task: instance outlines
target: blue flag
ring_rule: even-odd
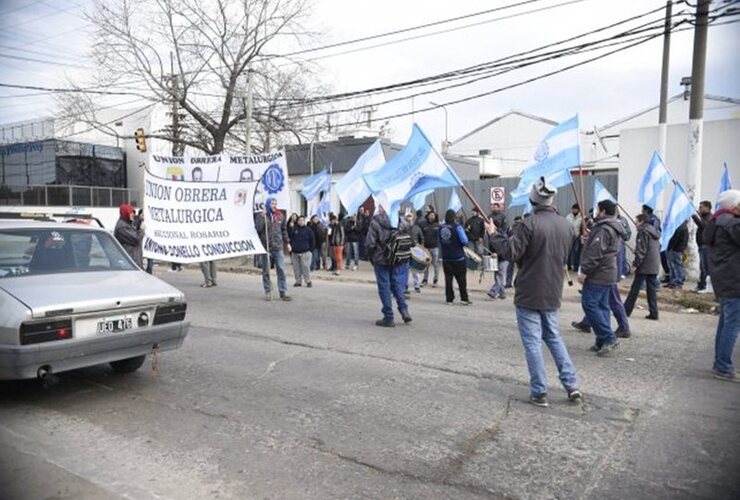
[[[655,209],[658,197],[668,184],[672,178],[666,167],[658,151],[654,152],[640,185],[638,191],[638,202]]]
[[[421,192],[415,195],[411,198],[411,202],[415,210],[419,210],[423,208],[426,203],[426,198],[428,195],[433,193],[433,190],[429,190],[427,191]]]
[[[559,188],[571,184],[573,180],[569,170],[558,171],[546,177],[547,184],[551,187]],[[529,196],[532,186],[538,179],[534,179],[529,185],[525,192],[519,195],[511,200],[509,206],[513,206],[528,205],[531,212],[531,205],[529,200]]]
[[[723,173],[721,177],[720,182],[717,193],[717,199],[721,193],[728,190],[732,189],[730,175],[729,177],[728,167],[725,161],[724,166]],[[718,203],[715,203],[715,211],[719,209]]]
[[[379,169],[363,176],[368,187],[380,205],[385,209],[389,216],[392,224],[396,224],[399,207],[404,200],[410,199],[418,193],[441,187],[455,187],[462,184],[459,178],[442,157],[432,146],[430,142],[418,125],[414,124],[411,136],[405,147]]]
[[[679,183],[674,181],[675,186],[674,191],[668,206],[664,222],[660,240],[661,246],[661,251],[666,250],[670,239],[681,224],[693,215],[697,210],[693,203],[683,188]]]
[[[453,190],[450,199],[448,207],[449,210],[453,210],[455,213],[459,212],[462,208],[462,203],[456,190]]]
[[[617,201],[607,189],[603,185],[599,180],[595,180],[594,189],[594,194],[593,213],[596,214],[598,213],[598,202],[605,200],[609,200],[617,204]]]
[[[580,142],[578,114],[570,119],[560,124],[548,133],[535,151],[534,158],[535,163],[523,170],[520,175],[520,183],[511,193],[512,199],[517,199],[524,195],[528,195],[532,184],[542,177],[546,177],[563,172],[580,165]]]
[[[311,200],[315,198],[323,191],[328,191],[331,186],[331,175],[330,170],[324,169],[316,174],[307,178],[303,182],[303,188],[301,193],[307,200]]]
[[[353,214],[357,212],[361,204],[371,196],[371,193],[362,177],[365,174],[370,173],[382,167],[386,162],[380,139],[378,139],[359,157],[355,164],[336,184],[337,193],[342,203],[349,214]]]

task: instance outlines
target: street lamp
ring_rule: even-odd
[[[442,147],[442,151],[445,155],[447,153],[449,144],[448,137],[448,112],[446,106],[441,104],[438,104],[432,101],[429,101],[429,104],[439,108],[443,109],[445,116],[445,138]]]

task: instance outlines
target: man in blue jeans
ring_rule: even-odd
[[[553,205],[556,190],[548,185],[543,177],[533,185],[529,197],[534,214],[514,226],[509,237],[499,232],[492,221],[487,221],[485,227],[495,252],[507,261],[517,264],[518,270],[514,301],[516,309],[517,325],[524,349],[530,377],[530,403],[544,408],[549,405],[547,395],[548,390],[542,343],[546,344],[557,366],[560,381],[566,391],[570,401],[577,402],[583,398],[578,386],[576,371],[565,345],[559,333],[558,314],[561,306],[566,260],[574,234],[571,225],[557,213]]]
[[[617,256],[620,244],[625,233],[624,225],[616,219],[616,204],[608,199],[598,202],[598,211],[594,224],[588,233],[588,238],[583,248],[581,258],[581,270],[576,278],[583,286],[581,297],[583,310],[596,335],[596,343],[590,348],[600,357],[609,356],[619,345],[615,333],[611,328],[610,317],[609,297],[613,287],[618,281]]]
[[[412,321],[404,295],[408,277],[408,261],[394,266],[385,257],[385,247],[393,231],[389,218],[382,206],[378,206],[378,212],[373,218],[369,226],[365,244],[368,257],[373,264],[379,296],[381,301],[383,318],[376,321],[376,325],[382,327],[394,327],[393,298],[395,297],[398,309],[405,324]]]
[[[273,300],[272,283],[270,276],[271,263],[274,263],[277,274],[277,282],[280,300],[287,301],[293,300],[287,293],[287,284],[284,266],[284,250],[291,252],[285,216],[282,211],[278,209],[276,198],[267,198],[265,205],[265,212],[255,213],[255,228],[267,253],[263,255],[261,261],[263,286],[265,293],[265,300],[269,301]]]
[[[721,380],[738,382],[738,380],[733,362],[733,353],[740,326],[740,254],[740,190],[727,190],[718,196],[718,209],[705,227],[703,234],[703,242],[708,248],[709,271],[714,292],[720,302],[720,315],[715,338],[715,355],[712,371],[714,377]]]

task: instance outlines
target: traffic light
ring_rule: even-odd
[[[146,146],[145,135],[143,128],[138,128],[135,132],[134,136],[136,141],[136,146],[139,151],[143,153],[147,150]]]

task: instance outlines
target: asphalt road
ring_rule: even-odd
[[[313,289],[291,288],[294,302],[264,302],[259,276],[221,273],[218,287],[204,290],[197,270],[159,275],[186,292],[191,331],[182,350],[160,354],[155,378],[149,362],[133,375],[117,375],[104,366],[61,375],[57,386],[44,389],[37,381],[0,383],[0,499],[76,498],[99,499],[247,499],[430,498],[470,499],[525,498],[740,498],[740,384],[713,380],[710,373],[716,316],[664,312],[659,323],[642,320],[643,311],[631,322],[634,333],[614,358],[600,359],[587,350],[594,338],[565,326],[582,315],[575,300],[565,301],[560,322],[586,397],[582,405],[568,403],[548,357],[551,407],[543,409],[528,404],[527,373],[511,301],[486,302],[476,293],[471,307],[445,306],[442,289],[425,289],[411,300],[412,324],[389,329],[374,327],[380,308],[374,284],[315,280]]]

